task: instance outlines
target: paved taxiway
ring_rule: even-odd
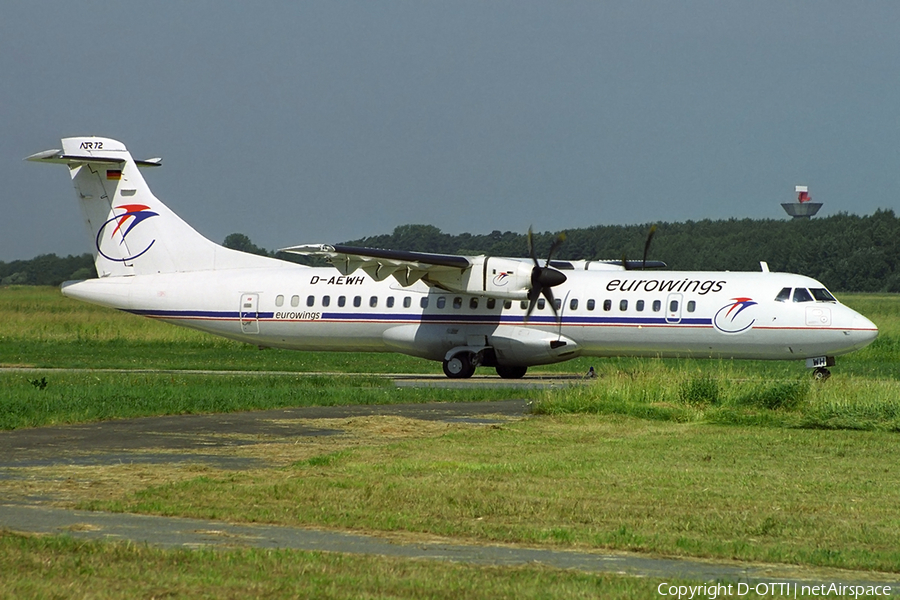
[[[494,375],[477,375],[467,379],[448,379],[444,374],[421,374],[399,373],[395,374],[371,373],[317,372],[225,370],[178,370],[156,369],[108,369],[58,368],[46,369],[30,367],[1,367],[0,372],[36,374],[47,373],[148,373],[157,374],[245,376],[318,376],[351,377],[358,376],[375,377],[392,381],[396,387],[467,388],[497,388],[501,389],[544,388],[584,384],[592,381],[585,376],[566,374],[534,374],[521,379],[502,379]]]
[[[660,558],[624,553],[580,552],[499,545],[458,544],[442,540],[389,538],[304,528],[263,525],[240,525],[206,520],[80,511],[57,507],[58,499],[51,496],[32,497],[7,491],[0,485],[0,528],[22,532],[70,535],[77,538],[128,540],[170,547],[223,546],[252,546],[380,555],[498,565],[540,564],[589,572],[622,573],[659,579],[720,580],[738,582],[823,580],[862,583],[873,576],[856,572],[797,569],[781,566]],[[492,402],[298,408],[219,415],[197,415],[127,419],[84,425],[49,427],[0,432],[0,484],[27,476],[28,467],[78,465],[98,466],[147,463],[160,464],[198,463],[224,469],[240,469],[264,466],[255,460],[229,455],[222,450],[245,443],[248,436],[264,436],[276,444],[302,436],[327,436],[341,434],[333,419],[386,415],[426,421],[461,422],[487,425],[527,416],[528,406],[524,399]],[[315,421],[327,419],[328,426],[317,427]],[[886,583],[881,577],[871,583]]]

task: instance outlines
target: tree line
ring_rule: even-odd
[[[770,270],[797,273],[815,278],[834,291],[900,292],[900,220],[892,210],[878,210],[873,215],[859,216],[844,213],[810,220],[706,220],[675,223],[658,223],[649,253],[649,259],[665,261],[672,270],[713,271],[760,270],[759,261],[767,261]],[[496,230],[486,234],[448,234],[431,225],[401,225],[388,234],[343,242],[348,245],[451,254],[523,257],[528,255],[527,233]],[[554,258],[612,260],[641,259],[650,224],[623,226],[596,226],[567,230],[566,240]],[[63,281],[95,276],[91,255],[59,257],[50,253],[31,259],[0,263],[1,284],[58,285]],[[323,264],[296,256],[279,254],[257,246],[244,234],[235,233],[226,237],[223,245],[230,248],[305,264]],[[543,259],[559,232],[541,232],[533,235],[535,253]]]

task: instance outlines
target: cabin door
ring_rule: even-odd
[[[242,333],[249,334],[259,334],[258,309],[259,294],[255,293],[246,293],[241,295],[240,308],[239,312],[241,329]]]
[[[666,322],[675,324],[680,323],[682,312],[682,304],[683,298],[682,294],[677,293],[673,293],[668,296],[666,308]]]

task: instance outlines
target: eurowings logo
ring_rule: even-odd
[[[157,240],[153,239],[141,250],[136,252],[129,249],[126,239],[135,228],[148,218],[158,216],[158,213],[152,211],[148,206],[140,204],[125,204],[113,208],[113,217],[109,219],[100,227],[96,237],[96,246],[99,253],[106,259],[117,262],[126,262],[139,257],[148,251]],[[115,238],[119,240],[117,247],[125,247],[125,256],[115,257],[103,251],[103,246],[111,243]],[[104,237],[104,233],[113,222],[115,226],[108,238]],[[120,210],[125,212],[116,215]],[[115,254],[122,254],[121,250]]]
[[[499,287],[505,286],[508,282],[510,277],[513,273],[513,271],[507,271],[498,273],[493,279],[493,284]]]
[[[721,332],[734,334],[743,332],[750,329],[755,322],[754,311],[748,309],[759,304],[750,298],[741,297],[739,298],[733,298],[731,303],[721,308],[716,314],[713,320],[714,326]]]

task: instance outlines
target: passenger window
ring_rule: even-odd
[[[604,301],[603,306],[603,310],[607,312],[611,310],[612,306],[612,301],[608,299]]]
[[[469,308],[473,310],[474,310],[478,308],[478,299],[474,297],[473,296],[470,300],[469,304]]]
[[[524,310],[526,310],[527,309],[529,304],[527,300],[524,300],[520,301],[520,308]]]
[[[460,297],[454,297],[453,302],[453,308],[456,309],[460,309],[462,305],[462,298]]]
[[[784,302],[790,300],[792,289],[793,288],[787,287],[781,290],[776,297],[775,301]]]
[[[557,311],[558,311],[561,309],[562,301],[559,299],[555,299],[555,300],[554,304]]]
[[[512,301],[510,300],[504,300],[503,304],[503,308],[506,309],[510,309],[512,305]]]
[[[670,303],[669,308],[669,312],[672,313],[677,313],[678,311],[678,307],[679,305],[677,300],[672,300]]]
[[[809,293],[805,288],[796,288],[794,291],[793,302],[797,303],[804,302],[811,302],[813,301],[812,297]]]
[[[569,306],[570,310],[577,310],[578,306],[578,300],[576,299],[572,299]]]
[[[377,296],[372,296],[370,297],[369,306],[373,308],[377,307],[378,301],[378,300]]]
[[[391,309],[394,305],[395,301],[393,296],[389,296],[386,301],[386,306]]]
[[[327,295],[322,297],[322,306],[327,308],[330,304],[330,296]]]
[[[627,311],[628,307],[628,300],[624,299],[620,301],[619,308],[620,311]]]
[[[538,301],[537,306],[538,310],[542,310],[545,308],[546,304],[545,299],[541,297]]]
[[[403,302],[403,307],[406,308],[410,308],[411,306],[411,297],[404,297]]]
[[[293,295],[291,299],[291,306],[294,307],[298,307],[299,305],[300,300],[299,295]]]
[[[339,307],[344,307],[346,303],[346,297],[344,296],[339,296],[338,299],[337,303]]]
[[[313,295],[311,295],[307,297],[306,304],[308,307],[312,307],[314,304],[315,299]]]
[[[426,295],[426,297],[422,297],[420,301],[420,307],[424,309],[429,307],[429,299]]]
[[[645,302],[642,300],[638,300],[636,303],[635,307],[637,312],[643,312],[645,306]]]
[[[595,300],[590,298],[587,302],[587,310],[592,312],[595,308]]]
[[[822,288],[811,288],[809,291],[811,292],[815,300],[821,302],[837,302],[836,298],[832,295],[826,289]]]
[[[687,312],[691,313],[695,312],[696,306],[696,302],[694,301],[689,301],[686,306],[687,310]]]
[[[283,306],[284,302],[284,296],[282,295],[278,295],[275,300],[275,304],[278,308],[279,307]]]
[[[661,308],[661,301],[659,300],[655,300],[654,302],[653,300],[652,308],[653,312],[660,312]]]
[[[353,306],[356,307],[360,307],[361,305],[361,296],[355,296],[353,300]]]
[[[437,298],[437,307],[438,309],[442,309],[445,307],[446,303],[446,298],[442,296]]]
[[[487,301],[486,306],[489,310],[493,310],[495,308],[496,304],[496,300],[490,297]]]

